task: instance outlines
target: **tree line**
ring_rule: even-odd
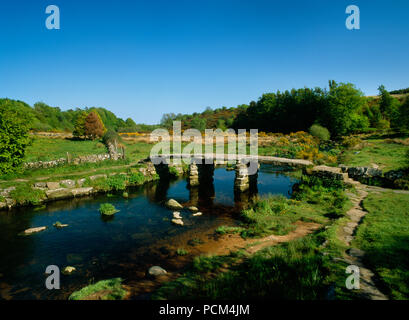
[[[248,104],[242,104],[235,108],[221,108],[213,110],[209,107],[202,113],[196,113],[188,115],[168,113],[162,117],[161,126],[171,129],[173,120],[182,121],[183,129],[192,127],[202,131],[206,128],[212,129],[219,128],[224,129],[228,128],[239,129],[257,129],[266,132],[278,132],[285,133],[301,131],[307,131],[314,125],[318,125],[328,129],[333,138],[345,135],[389,128],[399,131],[409,131],[409,96],[396,98],[389,93],[383,85],[379,86],[379,97],[367,97],[351,83],[337,83],[331,79],[328,88],[305,88],[288,90],[283,92],[265,93],[256,101],[252,101]],[[226,113],[221,117],[222,112]]]
[[[130,117],[125,120],[118,117],[112,112],[104,108],[89,107],[71,109],[63,111],[58,107],[52,107],[42,102],[35,103],[32,107],[28,104],[22,101],[9,99],[0,99],[0,105],[7,105],[13,108],[17,111],[26,114],[30,120],[30,130],[39,132],[54,131],[60,131],[73,132],[77,118],[82,117],[84,113],[90,114],[93,111],[97,112],[107,129],[111,129],[118,132],[151,131],[149,125],[137,124]]]

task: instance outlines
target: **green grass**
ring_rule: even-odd
[[[101,204],[99,210],[102,215],[106,215],[110,216],[120,211],[113,206],[114,205],[107,203],[103,203],[105,204]]]
[[[244,299],[258,299],[262,298],[275,299],[320,299],[325,297],[328,285],[326,281],[330,272],[325,263],[325,258],[317,253],[318,243],[311,237],[289,243],[267,248],[244,260],[240,264],[240,257],[230,255],[226,256],[199,257],[195,259],[192,270],[177,280],[167,283],[154,293],[153,299]],[[217,273],[218,268],[229,266],[228,271]]]
[[[85,287],[78,291],[73,292],[69,297],[69,300],[86,300],[90,299],[113,300],[122,300],[125,296],[127,292],[121,285],[122,279],[120,278],[114,278],[107,280],[103,280],[91,285]]]
[[[405,194],[387,193],[378,194],[372,193],[363,202],[365,208],[368,212],[358,230],[355,242],[353,244],[366,252],[365,259],[369,266],[374,270],[380,278],[387,293],[394,299],[409,299],[409,195]]]
[[[282,196],[269,196],[258,199],[249,209],[243,210],[242,215],[245,223],[241,232],[242,237],[262,237],[270,234],[281,235],[287,234],[295,229],[294,222],[299,220],[320,223],[326,223],[331,219],[336,219],[343,216],[348,205],[348,200],[344,193],[342,186],[319,179],[304,176],[298,188],[292,199],[288,199]]]
[[[227,234],[232,234],[239,233],[244,230],[240,227],[224,226],[220,226],[214,231],[217,233],[222,235]]]
[[[15,200],[18,205],[36,205],[40,203],[44,198],[45,200],[45,192],[42,190],[32,188],[29,184],[25,183],[21,183],[21,184],[16,185],[16,189],[11,191],[10,194],[11,198]]]
[[[369,166],[372,164],[377,164],[385,172],[400,169],[407,167],[407,162],[406,153],[409,147],[402,144],[387,142],[384,140],[366,140],[367,144],[360,150],[356,150],[350,149],[345,152],[339,160],[344,164],[350,166]]]
[[[178,248],[176,252],[177,255],[182,256],[188,255],[189,253],[186,249],[182,248]]]
[[[88,140],[80,141],[70,140],[66,139],[52,138],[34,137],[32,144],[26,150],[25,162],[46,161],[67,157],[67,152],[74,158],[81,156],[93,154],[100,154],[107,153],[105,145],[98,140],[92,141]]]

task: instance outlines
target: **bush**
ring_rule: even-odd
[[[121,141],[121,139],[118,133],[111,129],[109,129],[104,135],[102,139],[103,143],[106,145],[109,143],[113,144],[117,143]]]
[[[30,120],[26,114],[17,110],[8,104],[8,100],[4,100],[0,106],[0,174],[3,174],[13,172],[22,164],[25,154],[25,150],[31,141],[28,134],[29,132]]]
[[[349,137],[345,137],[342,141],[342,146],[346,147],[347,148],[352,148],[356,146],[361,143],[362,143],[362,140],[360,138],[352,136],[347,136]]]
[[[330,139],[330,132],[326,128],[316,124],[315,124],[310,127],[309,132],[311,135],[318,138],[322,141],[326,141]]]
[[[126,188],[126,182],[127,178],[125,175],[121,174],[118,174],[108,177],[107,182],[107,184],[110,190],[116,190],[114,191],[123,190]]]
[[[120,211],[113,206],[114,205],[107,203],[105,203],[100,205],[100,209],[99,210],[102,215],[107,215],[109,216],[114,214]]]
[[[129,184],[132,185],[140,185],[144,183],[146,178],[145,177],[141,172],[134,172],[133,174],[132,172],[128,179]]]

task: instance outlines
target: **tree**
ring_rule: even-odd
[[[358,128],[365,126],[370,122],[362,113],[366,104],[366,100],[361,91],[355,88],[354,84],[348,83],[342,83],[338,84],[334,81],[330,81],[330,88],[327,100],[328,105],[326,109],[323,110],[323,116],[321,122],[326,124],[326,126],[334,136],[341,136],[350,133]]]
[[[25,155],[25,151],[30,142],[29,134],[29,130],[32,120],[29,114],[21,112],[20,110],[13,108],[10,100],[1,101],[0,108],[0,173],[3,174],[15,171],[22,163]]]
[[[408,96],[402,105],[399,110],[400,117],[399,118],[399,126],[401,130],[405,132],[409,132],[409,98]]]
[[[200,131],[204,131],[206,128],[206,123],[207,123],[206,119],[202,118],[201,119],[198,115],[197,117],[193,118],[191,122],[191,127]]]
[[[382,114],[385,119],[389,120],[393,127],[395,127],[399,126],[399,101],[391,96],[389,92],[387,91],[383,85],[382,85],[378,87],[380,99],[379,106],[379,107]]]
[[[106,131],[106,129],[99,115],[96,111],[91,111],[88,115],[85,120],[84,131],[86,137],[93,140],[97,138],[101,138],[104,134]]]
[[[75,122],[74,126],[73,135],[75,137],[84,137],[85,135],[85,122],[88,115],[88,113],[84,111],[80,111],[77,116]]]

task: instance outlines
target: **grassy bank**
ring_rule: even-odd
[[[301,184],[292,199],[270,197],[256,201],[251,208],[243,211],[243,223],[240,229],[224,227],[216,229],[221,234],[241,232],[242,237],[260,237],[272,234],[286,234],[294,229],[294,221],[314,221],[322,224],[322,228],[315,233],[293,241],[265,248],[251,255],[245,250],[237,251],[225,256],[204,256],[196,257],[188,271],[180,278],[166,284],[154,293],[153,299],[256,299],[260,298],[277,299],[330,299],[339,296],[350,298],[352,294],[345,289],[345,262],[335,262],[334,257],[341,257],[346,247],[337,239],[337,232],[343,224],[344,215],[349,205],[341,185],[330,183],[326,181],[304,177]],[[326,240],[327,246],[321,246]]]
[[[409,148],[409,139],[367,139],[363,140],[355,146],[345,151],[339,161],[348,166],[369,166],[372,164],[376,164],[385,172],[404,168],[408,166],[407,156],[406,154]]]
[[[409,299],[409,194],[383,193],[377,194],[372,192],[365,200],[363,204],[365,209],[369,212],[358,229],[356,238],[354,245],[360,248],[366,252],[365,261],[376,273],[379,277],[386,293],[394,299]]]

